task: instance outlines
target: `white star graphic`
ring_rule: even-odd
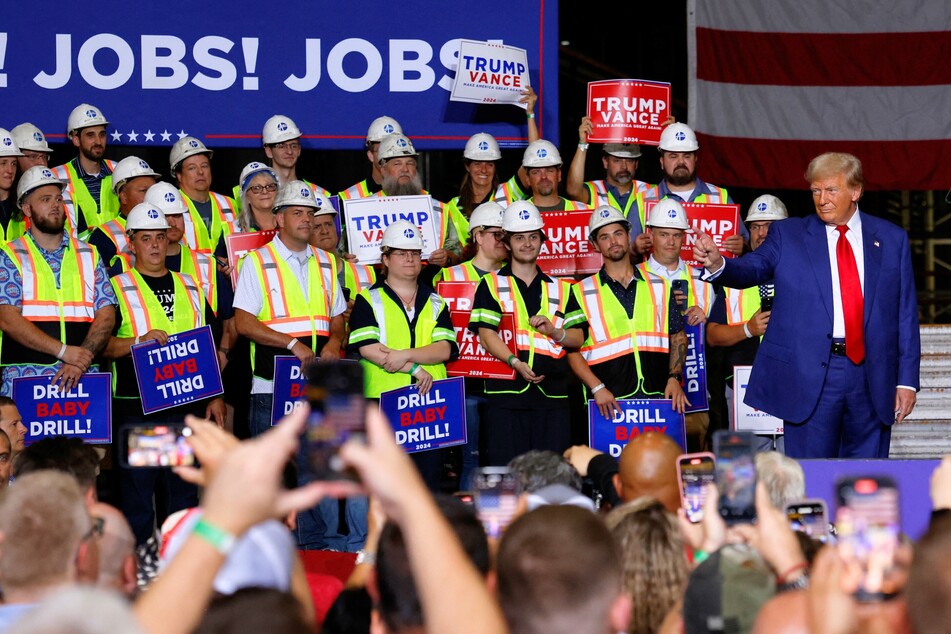
[[[129,133],[127,133],[130,142],[137,142],[138,137],[139,135],[133,130]]]
[[[183,130],[182,130],[178,133],[177,134],[178,138],[181,139],[189,135]]]
[[[121,138],[122,134],[119,131],[115,130],[111,133],[112,140],[116,142],[121,142]]]
[[[166,128],[162,133],[160,133],[162,142],[163,141],[170,141],[171,133],[169,133]]]
[[[155,135],[150,131],[152,130],[148,130],[144,135],[144,140],[148,142],[153,142],[153,139]]]

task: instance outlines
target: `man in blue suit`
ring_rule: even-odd
[[[775,297],[770,321],[753,366],[745,403],[785,420],[786,453],[793,458],[888,458],[891,424],[902,421],[914,408],[919,382],[920,341],[917,303],[907,234],[893,223],[859,212],[857,204],[864,184],[860,160],[850,154],[828,153],[814,158],[806,172],[817,215],[774,222],[764,243],[756,251],[736,260],[723,260],[711,237],[701,233],[696,243],[694,257],[705,265],[707,278],[729,287],[744,288],[774,280]]]

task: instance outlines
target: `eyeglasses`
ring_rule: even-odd
[[[421,251],[395,250],[391,250],[387,255],[394,258],[403,259],[417,259],[421,258]]]
[[[278,143],[272,145],[273,148],[280,150],[284,150],[299,151],[301,148],[301,144],[298,142],[284,142]]]
[[[504,236],[504,231],[483,231],[484,235],[492,236],[496,241],[501,241]]]
[[[83,538],[84,541],[89,539],[95,535],[100,538],[103,536],[104,532],[105,519],[101,517],[91,517],[92,525],[89,531]]]
[[[272,183],[265,185],[253,185],[247,188],[246,190],[258,195],[264,192],[268,192],[269,193],[277,191],[278,187],[277,183]]]

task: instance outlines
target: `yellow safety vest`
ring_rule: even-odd
[[[587,210],[589,209],[588,205],[578,201],[569,200],[564,198],[560,198],[564,203],[564,211],[572,211]],[[527,200],[533,204],[535,204],[532,197]],[[542,211],[543,214],[548,212]]]
[[[725,302],[727,321],[727,325],[740,325],[746,323],[761,306],[761,300],[758,285],[750,288],[739,290],[740,289],[725,288]]]
[[[636,204],[637,214],[637,219],[642,230],[646,226],[645,197],[650,186],[645,182],[634,180],[632,184],[632,190],[624,207],[620,203],[610,191],[605,180],[589,181],[584,184],[589,194],[589,203],[592,208],[605,205],[609,205],[621,211],[626,218],[633,223],[630,215],[632,207]]]
[[[526,193],[522,190],[518,175],[517,173],[507,181],[499,185],[494,197],[494,201],[504,207],[516,201],[523,200],[527,197]]]
[[[649,263],[645,261],[637,265],[643,279],[649,282],[647,286],[651,295],[651,303],[655,307],[652,327],[648,330],[638,331],[637,336],[639,351],[669,353],[669,341],[667,329],[668,311],[671,289],[670,281],[666,276],[657,274],[649,267]],[[678,279],[687,280],[687,306],[698,305],[707,315],[712,307],[713,295],[712,285],[699,279],[703,270],[694,267],[688,271],[680,271]]]
[[[0,243],[4,243],[12,241],[26,234],[26,225],[25,218],[21,215],[17,218],[11,218],[8,224],[6,231],[0,225]],[[71,235],[75,234],[74,228],[70,226],[67,230]],[[67,224],[69,224],[69,219],[67,214]]]
[[[99,201],[94,200],[85,183],[79,175],[72,163],[72,161],[52,169],[56,178],[67,181],[66,193],[65,197],[71,200],[86,221],[87,231],[91,231],[95,227],[115,218],[119,213],[119,200],[112,190],[113,177],[111,174],[103,178],[101,182]],[[113,171],[116,165],[115,161],[105,160],[106,165]]]
[[[185,216],[185,242],[190,248],[207,253],[213,253],[222,235],[227,235],[234,231],[234,225],[237,216],[236,203],[230,198],[214,192],[210,192],[212,226],[210,235],[194,203],[184,192],[180,190],[182,198],[188,208],[188,212]]]
[[[454,282],[476,282],[481,281],[482,277],[473,265],[471,261],[467,261],[453,267],[442,269],[437,276],[441,281]]]
[[[439,333],[437,326],[438,318],[445,305],[445,301],[437,294],[431,293],[426,305],[420,309],[417,315],[415,328],[411,334],[407,317],[402,307],[398,305],[380,288],[372,288],[361,291],[360,295],[369,303],[377,323],[379,343],[393,350],[404,350],[412,347],[419,348],[440,340],[456,340],[453,332]],[[360,359],[364,369],[365,397],[378,399],[381,393],[409,385],[412,381],[412,375],[400,372],[390,373],[366,359]],[[435,381],[448,377],[444,363],[421,365],[422,368],[431,374]],[[359,331],[355,331],[351,336],[359,336]],[[377,330],[373,330],[372,334],[377,336]]]
[[[95,276],[99,258],[94,248],[70,235],[61,266],[58,287],[52,270],[29,234],[0,247],[9,257],[20,273],[22,282],[21,315],[46,334],[69,345],[81,345],[95,316]],[[55,357],[29,349],[11,338],[3,343],[0,365],[24,364],[53,365],[59,362]]]
[[[632,318],[628,317],[626,311],[610,288],[600,283],[600,275],[595,273],[574,286],[573,291],[588,320],[589,334],[580,351],[589,365],[595,365],[628,355],[633,354],[638,377],[637,391],[643,390],[643,376],[639,354],[639,333],[653,332],[658,307],[653,304],[653,298],[648,289],[649,284],[642,279],[637,279],[634,283],[638,284]]]
[[[461,246],[464,247],[468,244],[470,238],[469,234],[470,228],[469,219],[466,218],[459,206],[460,197],[456,196],[450,202],[446,204],[444,209],[445,213],[454,226]]]
[[[308,259],[308,294],[306,299],[298,281],[285,260],[277,252],[272,242],[246,255],[244,266],[253,266],[264,298],[263,305],[256,318],[264,325],[276,331],[297,338],[317,353],[317,337],[330,337],[331,310],[338,288],[336,264],[332,255],[310,246],[314,257]],[[257,356],[256,344],[251,341],[251,363],[254,370]]]
[[[125,233],[126,219],[120,215],[115,218],[103,224],[98,228],[106,235],[115,246],[117,254],[123,251],[129,242],[128,235]]]
[[[339,192],[339,197],[340,201],[370,197],[372,195],[368,186],[368,180],[366,179],[359,182],[343,191]]]
[[[728,204],[729,201],[727,189],[720,187],[715,187],[716,192],[707,192],[688,202],[700,203],[723,204]],[[644,197],[645,200],[654,201],[659,200],[659,185],[652,185],[645,188]]]
[[[516,352],[528,352],[527,364],[533,366],[536,353],[540,355],[558,359],[565,357],[566,352],[562,346],[532,328],[528,321],[534,315],[529,315],[523,299],[511,276],[499,276],[496,272],[483,277],[491,294],[501,307],[501,313],[513,313],[516,331]],[[555,328],[561,328],[565,320],[557,314],[565,315],[571,291],[571,284],[563,279],[542,283],[542,294],[539,313],[549,317]],[[520,393],[528,389],[531,384],[526,382],[520,390],[491,390],[487,388],[486,393]],[[495,320],[474,310],[471,319],[476,321],[483,320],[490,323]],[[540,390],[545,394],[543,384],[537,384]],[[567,398],[552,395],[545,395],[554,398]]]
[[[344,260],[345,265],[344,274],[344,287],[350,291],[349,295],[352,300],[364,289],[368,288],[376,282],[376,273],[372,266],[358,264],[351,261]]]

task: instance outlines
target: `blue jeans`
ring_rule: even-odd
[[[255,437],[268,431],[271,427],[271,412],[273,401],[273,394],[265,394],[252,394],[250,398],[249,425],[251,436]]]
[[[480,467],[479,445],[480,423],[480,410],[484,405],[486,401],[485,397],[480,395],[472,396],[466,395],[465,400],[465,405],[467,440],[467,444],[462,447],[462,468],[460,477],[459,490],[464,491],[471,490],[472,473]]]

